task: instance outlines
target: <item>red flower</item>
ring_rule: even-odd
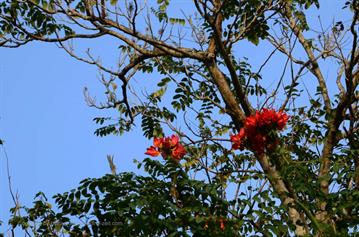
[[[266,145],[267,140],[266,136],[259,133],[258,134],[254,134],[250,136],[249,137],[250,147],[254,150],[259,153],[263,153],[267,144]]]
[[[232,149],[234,150],[238,149],[243,150],[244,147],[243,146],[244,139],[246,135],[246,133],[244,129],[242,128],[239,133],[240,134],[235,135],[231,135],[230,138],[230,139],[232,143]]]
[[[179,137],[175,135],[173,135],[170,137],[162,138],[161,144],[161,148],[166,149],[164,150],[169,150],[177,146],[179,139]]]
[[[172,156],[174,159],[179,161],[186,153],[186,151],[184,147],[182,147],[184,146],[178,143],[176,147],[172,150]]]
[[[158,148],[162,148],[162,147],[164,140],[165,139],[161,138],[154,137],[154,141],[153,142],[154,146]]]
[[[254,132],[255,128],[256,129],[260,115],[259,112],[256,112],[256,114],[248,117],[245,120],[244,125],[245,129],[249,131]]]
[[[172,135],[171,138],[170,143],[171,141],[171,145],[174,147],[175,145],[176,147],[179,141],[179,137],[175,135]]]
[[[285,126],[289,118],[284,112],[280,111],[279,111],[277,115],[278,116],[277,121],[277,126],[279,130],[282,130]]]
[[[275,110],[271,109],[266,109],[264,108],[260,114],[260,119],[259,126],[270,126],[274,123],[276,122],[277,118],[277,114]]]
[[[156,148],[157,147],[152,146],[146,149],[148,150],[145,152],[145,154],[155,157],[161,154],[160,153]]]
[[[244,121],[244,126],[237,135],[231,135],[230,139],[232,143],[232,149],[244,149],[244,141],[248,141],[249,148],[259,153],[262,153],[270,146],[272,150],[278,143],[275,136],[271,135],[271,131],[276,130],[283,130],[289,118],[282,110],[278,112],[272,109],[263,108],[261,111],[256,111],[255,115],[248,116]],[[268,144],[269,141],[272,144]]]
[[[179,143],[179,137],[175,135],[173,135],[170,137],[160,138],[154,137],[153,146],[149,147],[146,152],[145,154],[155,157],[161,154],[164,159],[168,159],[166,158],[170,156],[176,160],[180,160],[186,153],[184,146]]]

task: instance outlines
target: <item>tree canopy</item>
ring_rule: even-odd
[[[347,18],[330,21],[329,27],[323,27],[320,20],[308,20],[319,12],[325,1],[311,0],[194,0],[183,10],[171,8],[176,1],[164,0],[151,1],[125,0],[5,0],[0,3],[0,46],[16,48],[34,41],[54,43],[75,59],[100,68],[106,99],[98,103],[86,88],[84,92],[86,102],[92,107],[117,111],[118,117],[109,117],[104,113],[93,119],[100,126],[94,133],[99,136],[120,135],[129,131],[139,123],[144,134],[154,145],[143,148],[145,158],[138,162],[138,167],[146,171],[147,175],[113,172],[101,178],[83,180],[78,187],[68,192],[54,196],[55,209],[41,192],[36,196],[33,207],[16,206],[12,210],[11,226],[24,229],[27,235],[44,236],[58,236],[68,234],[74,236],[290,236],[343,236],[356,235],[359,227],[359,160],[358,107],[359,57],[358,42],[359,0],[339,1],[340,9]],[[109,38],[116,44],[118,57],[117,65],[106,66],[90,49],[81,54],[73,48],[73,42],[85,39],[98,40]],[[253,47],[253,55],[247,58],[242,55],[243,47]],[[136,78],[155,77],[151,82],[139,82]],[[261,62],[252,65],[262,51]]]

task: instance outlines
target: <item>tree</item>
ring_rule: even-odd
[[[334,22],[328,29],[315,30],[307,18],[308,14],[320,10],[320,2],[316,0],[204,0],[194,0],[192,9],[195,14],[170,10],[174,1],[164,0],[146,4],[140,1],[94,0],[5,0],[0,5],[0,44],[4,47],[17,47],[35,41],[56,43],[75,59],[97,66],[103,73],[102,80],[108,100],[98,104],[86,89],[85,96],[89,105],[101,109],[116,109],[120,115],[114,124],[108,117],[98,117],[93,120],[102,126],[94,132],[100,136],[129,132],[134,124],[141,123],[144,136],[154,140],[154,145],[143,152],[151,156],[163,156],[163,160],[148,157],[138,164],[148,172],[147,177],[128,173],[107,175],[101,178],[84,180],[78,188],[54,197],[59,211],[54,211],[43,194],[39,192],[33,208],[14,208],[11,223],[15,227],[19,226],[38,235],[58,235],[69,232],[73,235],[164,236],[230,236],[251,235],[276,236],[297,235],[334,236],[355,234],[359,227],[359,208],[358,103],[359,95],[357,89],[359,78],[358,24],[359,4],[357,0],[342,2],[343,11],[351,20]],[[103,65],[88,49],[86,57],[77,54],[70,45],[73,40],[102,38],[110,37],[120,42],[120,58],[118,68],[114,69]],[[271,47],[272,51],[255,70],[241,54],[241,48],[248,40],[262,50]],[[147,74],[159,76],[159,81],[151,93],[143,94],[138,87],[130,85],[135,77],[143,77]],[[273,54],[285,59],[282,75],[274,78]],[[336,74],[325,75],[324,70],[329,66]],[[315,85],[316,90],[306,87],[304,80]],[[271,71],[264,72],[267,65],[271,65]]]

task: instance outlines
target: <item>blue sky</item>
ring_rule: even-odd
[[[30,206],[34,196],[38,191],[42,191],[50,197],[59,192],[63,192],[75,187],[83,179],[87,177],[98,177],[110,172],[105,155],[113,153],[118,171],[133,171],[137,169],[131,160],[144,158],[144,152],[151,142],[142,137],[142,132],[138,129],[121,136],[96,137],[93,133],[97,126],[92,122],[92,118],[99,116],[105,116],[114,112],[105,112],[90,108],[85,103],[82,91],[85,86],[95,95],[103,96],[103,89],[98,80],[98,72],[96,68],[77,61],[70,57],[54,44],[32,43],[17,49],[0,48],[0,138],[5,141],[4,147],[0,147],[0,220],[5,221],[5,227],[9,216],[9,208],[13,206],[8,189],[6,167],[6,162],[3,150],[5,148],[9,158],[13,189],[18,192],[21,204]],[[112,52],[113,48],[106,46],[114,43],[107,37],[102,43],[96,42],[82,41],[78,48],[85,48],[89,45],[101,52],[106,62],[111,64],[117,55]],[[325,21],[330,22],[336,14],[335,1],[328,1],[328,5],[323,5],[323,9]],[[250,46],[240,51],[245,56],[252,56],[252,50]],[[183,8],[188,7],[188,1],[179,1],[174,5]],[[262,59],[263,55],[259,54],[251,58],[255,64],[256,58]],[[152,83],[152,78],[145,78],[146,83]],[[272,64],[283,63],[278,60]]]
[[[65,191],[74,187],[83,179],[87,177],[98,177],[109,171],[106,159],[106,154],[113,154],[119,171],[133,170],[134,166],[131,161],[134,157],[138,159],[143,157],[143,150],[132,148],[145,147],[149,144],[138,131],[119,137],[112,136],[100,138],[93,135],[96,126],[91,119],[103,113],[87,106],[82,93],[84,86],[96,88],[91,92],[103,92],[100,84],[96,78],[97,72],[95,68],[76,61],[72,59],[54,45],[34,43],[15,50],[1,49],[0,70],[0,136],[5,142],[4,146],[9,157],[13,188],[18,191],[21,203],[28,206],[36,192],[42,190],[50,196],[56,193]],[[9,209],[12,205],[7,187],[6,164],[2,149],[1,153],[0,168],[0,219],[6,221]]]

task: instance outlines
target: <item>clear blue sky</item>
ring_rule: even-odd
[[[144,158],[144,152],[151,142],[143,138],[141,130],[136,130],[121,137],[117,136],[110,136],[102,138],[96,137],[93,133],[97,126],[92,122],[92,118],[99,116],[105,116],[110,113],[90,108],[86,105],[82,92],[85,86],[89,88],[91,93],[102,97],[103,89],[98,80],[98,72],[96,68],[74,60],[53,44],[33,43],[17,49],[0,48],[0,138],[5,141],[4,146],[8,154],[13,188],[19,195],[21,204],[30,206],[34,196],[38,191],[42,191],[50,197],[56,193],[66,191],[77,186],[80,181],[87,177],[99,177],[110,171],[105,155],[114,154],[118,171],[135,171],[135,166],[131,160]],[[9,216],[9,209],[13,206],[8,189],[6,169],[6,162],[3,151],[0,145],[0,220],[4,221],[5,227]],[[323,3],[324,21],[331,22],[339,6],[335,9],[335,2],[345,2],[330,0],[325,6]],[[95,48],[103,53],[104,59],[111,63],[117,53],[108,48],[106,44],[93,44]],[[242,56],[252,56],[254,52],[246,48],[241,50]],[[178,1],[177,6],[184,8],[188,6],[189,1]],[[102,42],[110,43],[111,39],[106,39]],[[78,48],[86,48],[86,45],[78,45]],[[265,57],[258,54],[258,59]],[[250,59],[255,63],[255,56]],[[1,227],[0,233],[4,231]]]
[[[5,142],[4,146],[9,157],[13,188],[18,191],[22,204],[29,205],[35,193],[41,190],[50,196],[58,192],[62,192],[74,188],[83,178],[101,176],[109,171],[106,155],[113,154],[119,171],[134,170],[134,166],[130,160],[143,158],[143,150],[133,148],[141,147],[145,149],[148,143],[139,132],[130,133],[122,137],[111,136],[102,138],[96,137],[93,133],[97,126],[92,121],[93,117],[109,114],[89,107],[85,103],[82,91],[85,86],[89,87],[92,93],[101,95],[102,89],[97,79],[97,69],[71,59],[54,45],[34,43],[16,50],[1,49],[0,68],[0,136]],[[7,222],[8,210],[12,205],[7,186],[6,164],[3,151],[1,149],[0,172],[0,219]]]

